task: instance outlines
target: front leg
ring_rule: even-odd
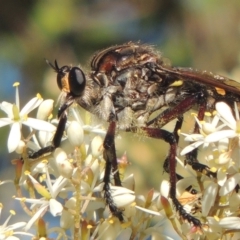
[[[121,221],[125,220],[123,218],[122,211],[118,209],[112,198],[110,185],[111,181],[111,172],[113,172],[114,180],[116,186],[121,186],[121,182],[119,174],[117,161],[115,145],[115,136],[116,122],[110,122],[104,141],[103,145],[104,149],[103,156],[106,162],[104,177],[103,179],[104,185],[103,184],[104,197],[109,208],[112,214],[117,217],[120,221]]]
[[[49,154],[53,152],[56,148],[60,146],[61,141],[65,128],[67,121],[67,115],[65,111],[61,116],[55,133],[54,137],[50,146],[47,146],[30,155],[29,154],[29,158],[34,159],[38,158],[45,154]]]

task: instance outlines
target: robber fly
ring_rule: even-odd
[[[170,145],[169,153],[164,165],[166,170],[170,175],[170,190],[169,194],[175,206],[181,217],[196,226],[201,226],[201,222],[186,212],[176,197],[176,182],[178,178],[175,171],[176,160],[175,160],[178,141],[177,130],[181,128],[184,113],[193,108],[198,108],[198,119],[203,119],[205,111],[212,108],[217,101],[224,101],[230,104],[234,102],[240,102],[240,84],[232,80],[211,73],[186,68],[172,67],[164,63],[163,57],[151,46],[138,43],[131,43],[110,47],[95,54],[91,62],[91,69],[90,73],[84,73],[81,68],[68,66],[59,67],[56,60],[54,64],[48,63],[57,73],[57,83],[60,90],[64,92],[64,100],[58,111],[59,123],[51,145],[38,151],[29,157],[36,158],[59,147],[64,131],[67,120],[67,109],[75,102],[83,108],[109,123],[103,146],[104,150],[103,156],[106,162],[105,174],[103,180],[104,184],[103,188],[105,201],[110,210],[120,221],[124,220],[122,210],[118,209],[113,200],[110,189],[111,173],[114,173],[114,181],[117,186],[122,186],[119,176],[114,139],[116,129],[135,133],[140,131],[145,135],[153,138],[162,139]],[[186,161],[197,171],[204,171],[208,175],[216,176],[207,167],[197,162],[197,151],[195,150],[186,156]],[[165,124],[177,118],[175,129],[171,132],[161,129]],[[196,126],[194,132],[198,131]]]

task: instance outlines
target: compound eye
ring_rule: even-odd
[[[70,70],[69,75],[69,84],[70,92],[75,96],[80,96],[82,95],[85,88],[86,82],[85,76],[81,69],[77,67],[74,67]]]

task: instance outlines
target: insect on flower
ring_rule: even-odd
[[[169,154],[164,164],[164,168],[170,175],[170,196],[176,209],[182,218],[196,226],[201,226],[201,222],[186,212],[176,197],[176,181],[181,177],[176,174],[176,154],[178,139],[177,131],[181,128],[183,120],[183,114],[194,107],[198,110],[198,120],[203,119],[205,111],[213,109],[216,102],[221,101],[227,102],[231,107],[234,102],[240,102],[240,84],[227,78],[204,71],[200,71],[187,68],[172,67],[164,63],[162,56],[151,46],[132,42],[122,45],[110,47],[95,54],[91,62],[91,69],[90,73],[85,73],[78,67],[65,66],[59,67],[56,60],[54,64],[48,63],[57,73],[57,85],[64,93],[63,101],[58,112],[59,123],[51,146],[46,147],[32,154],[30,158],[36,158],[47,152],[51,152],[60,145],[67,120],[67,111],[70,105],[75,102],[83,108],[109,123],[104,142],[104,158],[106,162],[103,191],[105,200],[111,212],[123,222],[124,216],[122,209],[118,209],[112,198],[110,188],[110,175],[114,172],[114,181],[116,186],[121,186],[116,155],[114,139],[116,129],[135,133],[140,132],[149,137],[165,140],[170,146]],[[215,173],[211,172],[208,167],[198,162],[196,149],[186,155],[186,163],[190,164],[194,170],[203,172],[207,175],[215,177]],[[173,119],[178,119],[173,132],[160,129]],[[198,133],[197,124],[193,132]]]

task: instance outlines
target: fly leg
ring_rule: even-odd
[[[177,141],[173,133],[167,131],[163,129],[155,128],[141,127],[141,130],[144,131],[145,135],[154,138],[158,139],[162,139],[170,145],[170,148],[168,156],[169,165],[170,185],[170,190],[169,194],[176,209],[179,213],[181,217],[194,225],[199,227],[201,226],[201,222],[199,220],[187,213],[181,204],[176,197],[176,184],[177,180],[176,173],[176,159],[177,145]],[[136,133],[140,130],[137,128],[131,128],[131,131]]]
[[[117,161],[115,145],[115,136],[116,122],[111,121],[109,125],[106,136],[105,137],[103,145],[104,149],[103,156],[106,162],[105,171],[103,180],[104,186],[103,184],[104,197],[109,208],[112,214],[115,216],[122,222],[124,219],[123,220],[122,210],[118,209],[112,198],[110,185],[111,181],[110,177],[112,172],[114,173],[113,178],[114,176],[114,181],[116,186],[121,186],[121,182],[119,174]]]
[[[179,116],[177,119],[174,129],[173,134],[176,140],[176,141],[178,145],[179,139],[179,133],[178,133],[182,126],[183,120],[183,116]],[[163,167],[163,168],[165,172],[169,173],[169,160],[168,155],[164,162]],[[183,178],[183,177],[176,173],[176,175],[177,181]]]
[[[64,133],[66,124],[67,122],[67,111],[68,107],[74,102],[71,100],[70,100],[64,104],[59,108],[58,113],[59,123],[58,123],[56,131],[53,138],[52,143],[50,146],[45,146],[47,147],[42,148],[36,152],[32,153],[34,154],[29,155],[29,158],[35,159],[40,157],[45,154],[49,154],[53,152],[56,148],[60,146],[62,137]]]
[[[203,164],[199,163],[198,159],[197,161],[198,149],[196,148],[190,152],[186,154],[185,164],[191,165],[191,166],[194,170],[202,173],[208,176],[216,178],[216,173],[211,171],[208,166],[207,166]],[[206,110],[206,103],[201,103],[203,104],[200,104],[198,112],[198,118],[200,121],[204,119],[204,114]],[[193,133],[199,133],[199,127],[197,123],[195,123],[195,125]]]
[[[54,137],[52,141],[52,144],[43,148],[42,148],[36,152],[32,153],[34,154],[29,155],[29,159],[30,158],[34,159],[39,158],[45,154],[49,154],[53,152],[56,148],[60,146],[61,141],[65,128],[67,120],[67,115],[64,111],[64,113],[61,117],[58,124]]]
[[[204,119],[204,115],[206,108],[206,101],[204,101],[205,92],[199,92],[186,98],[173,107],[170,107],[161,113],[156,117],[147,123],[147,126],[159,127],[160,128],[172,120],[177,118],[178,119],[175,126],[173,133],[177,142],[178,142],[179,139],[178,130],[181,129],[183,118],[182,119],[183,114],[192,108],[195,104],[199,105],[198,118],[200,120]],[[205,175],[210,176],[216,177],[215,173],[210,171],[209,167],[205,165],[198,162],[197,157],[197,149],[194,149],[194,150],[187,154],[186,157],[185,163],[191,165],[194,170],[200,172],[204,173]],[[167,173],[168,171],[168,156],[164,163],[164,168]],[[199,131],[197,123],[196,123],[194,128],[193,133],[198,133]],[[179,175],[177,175],[178,180],[179,179]]]

